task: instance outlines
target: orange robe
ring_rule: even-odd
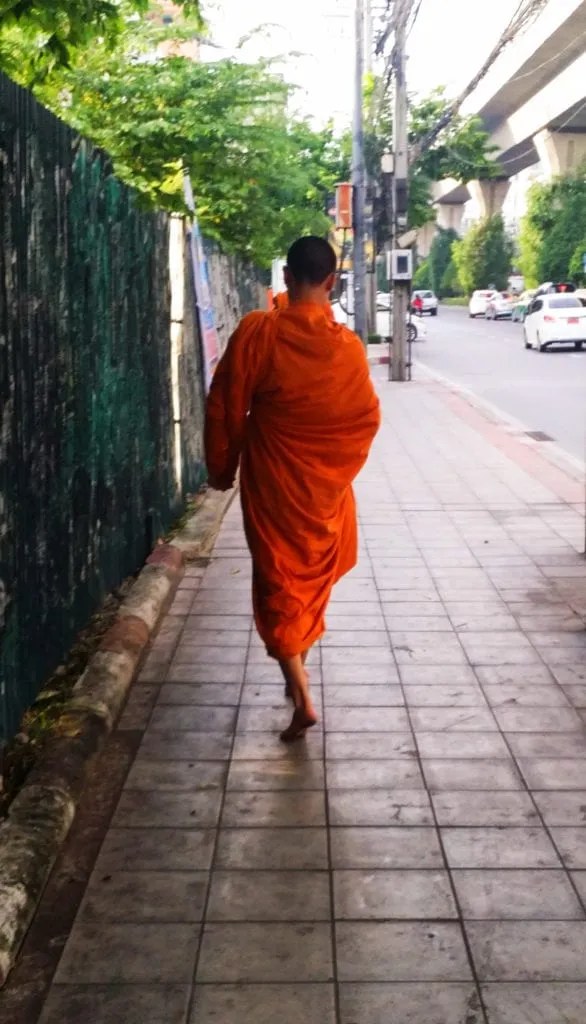
[[[345,327],[332,321],[324,308],[312,303],[295,304],[281,312],[252,312],[242,320],[216,370],[207,403],[205,435],[206,457],[210,475],[226,487],[233,481],[240,461],[240,490],[246,536],[253,560],[253,600],[256,625],[270,655],[281,659],[307,651],[325,631],[324,616],[333,585],[357,563],[356,505],[351,484],[364,464],[380,422],[379,404],[371,379],[364,349],[358,337]]]

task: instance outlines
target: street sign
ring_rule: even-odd
[[[335,186],[336,192],[335,225],[337,229],[351,229],[353,225],[352,208],[353,189],[351,183],[339,183]]]

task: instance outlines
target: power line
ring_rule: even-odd
[[[550,0],[519,0],[516,10],[487,58],[479,70],[460,94],[449,106],[431,131],[414,147],[413,158],[417,159],[435,140],[442,130],[449,125],[467,98],[471,95],[486,76],[495,62],[507,46],[539,16]]]
[[[558,52],[529,71],[518,74],[507,80],[511,84],[533,76],[541,70],[557,60],[578,42],[586,36],[586,31],[584,31],[571,40]]]
[[[577,109],[573,109],[563,123],[556,127],[548,129],[551,135],[561,134],[574,118],[578,117],[586,108],[586,99],[584,99]],[[514,164],[528,156],[534,155],[535,151],[535,147],[533,146],[512,157],[504,159],[499,159],[498,163],[503,167],[509,164]],[[454,149],[446,144],[446,150],[455,158],[471,167],[478,167],[477,163],[462,156]]]
[[[407,39],[408,39],[415,26],[424,0],[419,0],[414,15],[412,19],[411,24],[407,32]]]

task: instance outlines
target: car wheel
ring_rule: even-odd
[[[542,353],[546,351],[545,345],[541,342],[539,334],[537,334],[536,337],[537,344],[537,348],[540,353]]]
[[[407,330],[407,339],[410,343],[416,341],[418,337],[418,333],[416,325],[409,322]]]
[[[436,309],[432,309],[431,312],[431,316],[436,317],[438,314],[438,310]]]
[[[529,342],[526,330],[524,330],[524,346],[526,350],[530,350],[534,346]]]
[[[574,346],[576,351],[582,351],[583,347],[583,342],[579,341],[577,342],[575,342],[575,346]]]

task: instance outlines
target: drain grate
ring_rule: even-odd
[[[536,441],[541,442],[551,442],[555,439],[543,431],[535,430],[537,431],[526,431],[526,436]]]

